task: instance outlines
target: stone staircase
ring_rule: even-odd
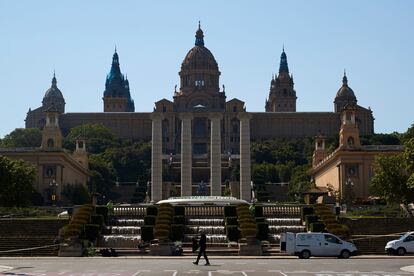
[[[2,253],[3,251],[36,247],[52,245],[57,235],[60,228],[68,223],[68,221],[62,219],[58,220],[54,219],[0,219],[0,256],[51,256],[56,255],[56,251],[54,247],[50,247],[24,251],[6,252]]]

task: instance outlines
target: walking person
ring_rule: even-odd
[[[200,238],[199,245],[199,251],[197,259],[193,264],[198,265],[198,263],[202,254],[203,254],[204,258],[206,262],[205,265],[210,265],[210,263],[207,256],[206,251],[207,244],[206,235],[203,233],[202,233]]]

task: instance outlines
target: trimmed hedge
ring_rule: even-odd
[[[170,237],[172,241],[182,241],[184,236],[185,228],[183,224],[172,224],[171,227],[171,232]]]
[[[237,216],[236,207],[237,206],[224,206],[224,216],[227,217],[235,217]]]
[[[266,222],[266,221],[265,217],[255,217],[255,219],[256,223],[265,222]]]
[[[309,227],[309,230],[312,232],[324,232],[325,230],[325,224],[322,222],[318,221],[316,222],[312,222]]]
[[[177,216],[185,216],[185,207],[183,206],[174,206],[174,215]]]
[[[230,217],[226,217],[225,220],[225,224],[228,225],[236,225],[236,226],[238,225],[237,216],[228,216]]]
[[[100,226],[96,224],[85,224],[84,229],[84,233],[85,239],[89,240],[90,242],[94,242],[98,237],[100,229]]]
[[[266,240],[268,239],[269,229],[269,224],[266,222],[260,222],[258,223],[257,224],[257,239],[262,240]]]
[[[177,215],[173,217],[173,224],[181,224],[185,225],[186,223],[185,216],[179,215]]]
[[[141,226],[141,239],[146,242],[148,242],[154,239],[153,230],[153,226],[145,225],[143,226]]]
[[[91,224],[94,224],[99,225],[99,230],[101,230],[103,228],[104,224],[104,216],[99,214],[95,215],[91,215]]]
[[[255,206],[254,211],[254,215],[257,219],[257,217],[261,217],[265,216],[263,214],[263,207],[261,206]]]
[[[226,228],[226,234],[229,241],[238,241],[240,237],[240,232],[237,226],[235,225],[228,225]]]
[[[306,215],[305,218],[306,225],[309,227],[311,223],[318,221],[318,217],[319,216],[315,215],[311,214],[313,215]]]
[[[158,212],[158,210],[156,206],[148,206],[146,210],[146,215],[149,216],[157,216]]]
[[[104,220],[104,224],[107,224],[108,220],[108,215],[109,211],[107,207],[105,206],[96,206],[95,211],[96,214],[98,215],[102,215]]]
[[[150,215],[148,215],[144,217],[144,225],[155,225],[156,216]]]
[[[154,229],[154,237],[157,239],[164,239],[169,237],[169,235],[170,231],[165,229],[160,228],[158,229]]]
[[[314,213],[314,208],[309,206],[304,206],[301,211],[301,215],[302,221],[305,221],[307,215],[313,215]]]

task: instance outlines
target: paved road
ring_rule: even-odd
[[[323,258],[312,258],[308,260],[291,259],[247,259],[243,258],[221,259],[212,257],[211,260],[212,266],[197,265],[192,264],[192,258],[162,258],[158,259],[144,258],[0,258],[0,275],[22,275],[45,276],[53,275],[60,276],[153,276],[157,275],[164,276],[192,275],[190,274],[213,276],[225,275],[244,276],[313,276],[385,276],[412,275],[414,272],[402,271],[402,267],[414,265],[414,258],[383,258],[379,259],[371,258],[354,258],[346,260]]]

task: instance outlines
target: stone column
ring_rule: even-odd
[[[157,112],[153,112],[151,116],[152,122],[152,140],[151,163],[151,202],[159,202],[162,198],[162,114]]]
[[[192,196],[192,144],[191,133],[192,113],[183,113],[180,115],[181,123],[181,196]]]
[[[251,181],[251,162],[250,157],[251,159],[250,150],[250,120],[251,114],[245,112],[239,113],[240,127],[240,198],[249,202],[251,201],[251,189],[250,185]]]
[[[211,123],[211,135],[210,140],[211,138],[210,155],[210,186],[211,196],[221,196],[221,126],[220,128],[221,122],[221,114],[217,113],[213,113],[210,117]]]

